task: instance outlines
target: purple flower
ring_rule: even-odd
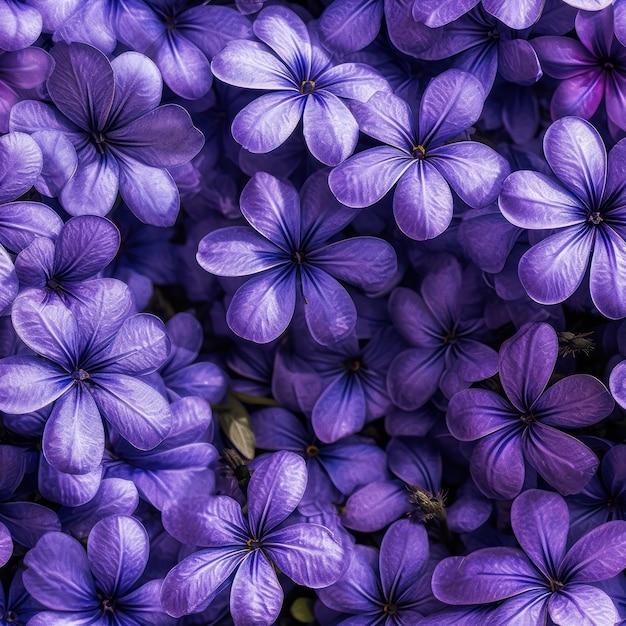
[[[141,524],[133,518],[125,516],[110,516],[97,523],[89,535],[86,551],[78,540],[59,532],[47,533],[23,559],[28,569],[23,573],[23,581],[27,591],[46,608],[30,620],[31,626],[50,626],[54,624],[147,624],[165,626],[175,622],[163,612],[159,602],[160,580],[150,580],[142,585],[138,584],[148,561],[149,545],[147,533]]]
[[[372,482],[385,479],[387,473],[385,452],[374,444],[373,440],[363,437],[348,437],[331,444],[325,444],[317,439],[309,423],[304,423],[287,410],[280,407],[261,409],[251,415],[251,419],[257,447],[269,451],[289,450],[298,454],[305,459],[308,477],[307,488],[298,507],[299,512],[307,515],[311,511],[319,511],[324,501],[338,504],[358,488]]]
[[[66,163],[58,163],[59,168],[76,169],[61,191],[60,202],[71,215],[93,214],[103,216],[111,210],[119,190],[124,201],[141,221],[158,226],[173,225],[179,210],[179,194],[173,179],[167,168],[187,162],[200,151],[204,137],[192,124],[189,114],[177,105],[158,106],[161,98],[162,82],[158,69],[147,57],[133,52],[122,54],[111,62],[99,50],[82,43],[59,43],[51,51],[56,65],[46,85],[55,107],[36,101],[23,101],[12,108],[10,129],[32,133],[43,130],[52,130],[70,140],[76,151],[78,161],[69,154]]]
[[[165,359],[169,350],[169,341],[163,323],[153,315],[133,314],[133,304],[126,286],[111,279],[88,282],[93,288],[88,298],[86,290],[71,311],[59,299],[42,303],[39,291],[28,291],[19,296],[13,306],[12,319],[18,335],[39,356],[19,355],[0,360],[0,410],[12,413],[27,413],[55,403],[43,433],[43,451],[48,461],[59,471],[78,474],[89,472],[100,464],[105,442],[103,418],[138,449],[150,449],[159,444],[169,431],[171,413],[165,398],[140,377],[156,370]]]
[[[344,99],[364,102],[376,92],[390,90],[387,82],[374,70],[365,64],[351,63],[335,65],[321,47],[312,42],[306,25],[292,10],[281,6],[272,6],[263,9],[253,24],[254,33],[262,43],[242,40],[231,42],[212,61],[212,72],[224,82],[244,88],[268,90],[272,92],[256,99],[241,110],[233,121],[232,134],[243,147],[254,153],[270,152],[285,142],[302,119],[304,137],[308,148],[315,158],[328,165],[336,165],[346,159],[356,148],[359,128]]]
[[[387,378],[387,385],[390,397],[395,404],[405,410],[413,410],[425,404],[439,388],[447,398],[474,382],[488,378],[497,372],[497,353],[480,341],[488,336],[480,307],[478,311],[472,305],[476,297],[475,290],[469,290],[460,263],[452,257],[447,257],[440,267],[427,275],[422,282],[420,295],[409,289],[402,287],[394,289],[389,300],[389,310],[396,329],[413,346],[396,356],[389,367]]]
[[[580,40],[568,37],[545,36],[533,39],[532,43],[536,50],[545,73],[561,81],[553,95],[550,108],[553,120],[569,115],[590,119],[604,100],[608,117],[612,123],[625,130],[624,107],[626,68],[626,49],[614,37],[613,8],[609,6],[605,10],[593,12],[580,11],[576,18],[576,31]]]
[[[227,496],[182,499],[167,506],[163,513],[163,522],[167,531],[180,541],[204,548],[183,560],[166,576],[160,597],[167,612],[175,617],[203,611],[226,584],[231,584],[230,605],[232,618],[237,626],[248,624],[269,626],[274,623],[281,609],[283,594],[273,565],[298,584],[316,588],[328,586],[338,579],[344,568],[344,549],[327,527],[311,523],[288,523],[287,518],[298,505],[306,489],[307,475],[304,459],[294,453],[281,451],[257,463],[248,487],[248,517],[244,518],[238,503]]]
[[[107,219],[95,216],[79,216],[70,219],[64,226],[55,241],[44,237],[38,237],[26,248],[20,252],[16,260],[16,272],[19,279],[21,288],[35,288],[42,294],[53,294],[62,298],[69,297],[80,298],[82,284],[86,281],[95,278],[111,261],[117,253],[120,242],[120,235],[116,226]]]
[[[190,6],[186,0],[126,0],[126,5],[117,17],[116,23],[118,38],[131,48],[152,58],[161,72],[164,81],[177,95],[191,100],[199,99],[210,90],[213,80],[210,64],[210,59],[221,50],[228,41],[235,39],[248,39],[251,35],[251,27],[248,20],[231,8],[220,6]]]
[[[362,626],[406,626],[419,623],[437,605],[430,590],[429,549],[427,532],[423,527],[414,525],[408,520],[400,520],[389,527],[382,541],[379,555],[373,548],[359,545],[355,546],[348,569],[337,583],[318,591],[319,598],[326,606],[342,613],[358,616],[344,620],[340,624],[352,624]]]
[[[591,299],[600,312],[611,319],[626,317],[626,246],[624,224],[626,213],[626,189],[622,183],[626,164],[626,142],[620,142],[611,151],[608,158],[600,135],[589,123],[579,118],[567,117],[553,123],[544,135],[544,154],[557,180],[534,171],[516,171],[506,179],[499,201],[500,210],[509,221],[519,227],[537,230],[557,230],[525,252],[519,263],[519,278],[530,297],[542,304],[556,304],[571,296],[581,283],[589,266]]]
[[[525,623],[534,624],[546,623],[547,619],[560,626],[569,626],[573,624],[614,624],[617,617],[615,606],[609,596],[593,584],[617,576],[626,567],[626,521],[612,521],[597,527],[585,535],[566,551],[569,515],[565,501],[557,494],[531,489],[521,494],[513,503],[511,513],[511,526],[522,549],[502,547],[480,549],[464,557],[445,558],[435,569],[431,588],[438,599],[451,605],[470,605],[502,602],[490,615],[488,623],[499,624]]]
[[[580,492],[593,476],[598,466],[598,459],[581,441],[563,432],[558,428],[578,428],[597,423],[611,413],[614,402],[604,385],[594,377],[584,374],[569,376],[546,388],[558,357],[558,340],[555,332],[548,324],[533,324],[524,327],[502,345],[499,358],[500,379],[508,400],[488,389],[469,389],[460,392],[450,400],[447,415],[447,424],[453,436],[462,441],[478,441],[472,453],[470,469],[477,486],[489,497],[502,499],[513,498],[523,489],[527,462],[553,487],[565,496]]]
[[[366,150],[352,157],[332,171],[329,177],[330,188],[339,201],[350,207],[361,208],[369,206],[380,200],[397,183],[393,198],[394,215],[399,228],[409,237],[419,240],[434,238],[446,230],[452,218],[453,200],[451,188],[469,205],[476,208],[484,206],[495,200],[504,179],[510,170],[506,160],[482,143],[466,141],[448,142],[467,130],[478,118],[483,107],[484,93],[477,79],[470,74],[457,70],[449,70],[431,80],[423,95],[415,121],[408,103],[390,93],[376,93],[366,104],[354,103],[351,108],[362,132],[388,145]]]
[[[242,212],[253,228],[238,226],[219,229],[208,234],[200,242],[197,257],[198,262],[206,271],[223,276],[255,276],[243,284],[233,296],[227,312],[228,326],[239,336],[258,343],[267,343],[277,338],[286,330],[294,314],[297,302],[303,305],[307,326],[316,342],[327,345],[344,338],[352,331],[356,322],[356,310],[351,298],[338,279],[374,291],[384,288],[396,271],[396,256],[392,247],[384,241],[373,237],[355,237],[332,243],[326,243],[351,221],[355,212],[339,206],[328,191],[325,172],[311,176],[303,188],[300,199],[292,185],[261,172],[255,175],[242,192],[240,202]]]

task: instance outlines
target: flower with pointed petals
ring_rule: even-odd
[[[430,584],[429,549],[427,532],[424,527],[415,525],[408,520],[400,520],[389,527],[382,541],[379,555],[374,548],[359,545],[355,546],[348,569],[338,582],[318,592],[319,599],[327,606],[342,613],[356,616],[342,620],[340,624],[366,626],[405,626],[417,624],[438,605],[432,595]]]
[[[329,185],[336,198],[348,207],[361,208],[369,206],[382,199],[394,185],[393,209],[396,222],[401,231],[412,239],[421,240],[434,238],[444,232],[451,222],[453,211],[452,189],[470,206],[479,208],[495,200],[510,169],[507,161],[483,143],[468,141],[449,142],[464,132],[477,120],[482,110],[485,96],[479,81],[469,73],[453,69],[440,74],[431,81],[423,94],[416,120],[407,102],[392,94],[378,92],[365,103],[354,103],[351,107],[361,131],[386,144],[358,153],[334,169],[329,176]]]
[[[626,521],[612,521],[597,527],[578,540],[570,549],[566,550],[569,516],[566,503],[558,494],[533,489],[524,492],[512,503],[511,524],[516,538],[522,549],[501,547],[479,549],[464,557],[448,557],[435,568],[432,581],[433,594],[440,600],[452,605],[476,605],[501,602],[485,623],[494,624],[545,624],[548,618],[557,626],[569,626],[576,624],[607,626],[615,623],[617,615],[613,601],[606,593],[592,584],[617,576],[626,566]]]
[[[92,293],[83,292],[81,301],[72,301],[73,311],[57,299],[42,302],[38,290],[26,291],[17,298],[12,308],[12,319],[18,335],[37,355],[17,355],[0,360],[0,410],[12,413],[28,413],[55,402],[43,433],[43,451],[49,463],[62,472],[83,474],[95,469],[101,462],[105,441],[103,418],[138,449],[151,449],[163,440],[170,428],[171,412],[167,401],[140,376],[156,371],[169,353],[169,341],[163,323],[153,315],[134,314],[133,302],[125,285],[111,278],[85,283],[92,286]]]
[[[77,216],[67,221],[55,241],[44,237],[37,237],[28,247],[21,251],[16,260],[16,271],[22,289],[31,288],[39,290],[42,294],[56,295],[62,298],[67,297],[80,298],[82,284],[87,280],[95,278],[114,258],[119,248],[120,235],[116,226],[110,220],[97,216]]]
[[[389,312],[398,331],[412,346],[396,355],[390,365],[387,375],[387,387],[392,401],[403,410],[412,410],[424,405],[440,389],[447,398],[474,382],[488,378],[497,372],[497,353],[482,342],[487,336],[487,329],[482,316],[482,306],[476,311],[472,305],[476,295],[459,262],[453,257],[446,257],[439,267],[425,276],[419,294],[405,287],[398,287],[392,293],[389,300]]]
[[[150,624],[154,626],[169,626],[176,623],[162,611],[159,601],[160,580],[149,580],[140,585],[139,581],[146,567],[150,550],[148,536],[143,526],[132,517],[114,515],[99,521],[90,532],[86,551],[77,539],[59,532],[47,533],[23,559],[27,568],[22,577],[27,591],[46,608],[30,620],[30,626],[51,626],[89,624]]]
[[[605,316],[615,320],[626,316],[626,188],[624,181],[626,166],[626,141],[619,142],[607,156],[604,144],[598,132],[585,120],[575,117],[567,117],[554,122],[545,133],[543,145],[545,156],[557,179],[532,171],[516,171],[506,179],[499,200],[500,210],[511,223],[519,227],[534,230],[556,230],[525,253],[520,260],[518,270],[520,281],[532,299],[542,304],[556,304],[571,296],[582,282],[588,267],[591,298],[598,310]]]
[[[230,40],[250,39],[252,31],[249,21],[232,8],[221,6],[208,6],[204,3],[198,6],[191,6],[187,0],[126,0],[126,4],[116,19],[117,33],[120,40],[131,48],[153,59],[161,72],[164,81],[174,93],[188,100],[200,99],[210,90],[213,80],[210,61]]]
[[[159,106],[162,93],[162,80],[158,69],[149,58],[134,52],[122,53],[111,62],[97,49],[82,43],[58,43],[50,50],[55,62],[55,68],[47,82],[47,89],[55,106],[32,100],[22,101],[11,110],[10,128],[30,133],[45,130],[64,136],[74,145],[76,155],[68,154],[66,162],[57,162],[59,170],[75,170],[60,192],[61,205],[72,215],[92,214],[104,216],[110,211],[119,192],[130,209],[143,222],[159,226],[170,226],[175,222],[179,209],[179,192],[167,168],[187,162],[198,153],[203,144],[203,136],[193,125],[189,114],[180,106],[171,104]]]
[[[312,42],[307,26],[293,11],[283,6],[271,6],[263,9],[253,24],[253,31],[260,42],[242,40],[231,42],[214,58],[211,67],[215,76],[227,83],[249,89],[262,89],[272,92],[255,99],[238,113],[232,124],[232,135],[243,147],[254,153],[270,152],[285,142],[302,119],[304,137],[308,148],[313,156],[327,165],[338,165],[354,151],[358,138],[359,127],[344,100],[365,101],[377,91],[389,91],[389,86],[382,76],[366,64],[357,63],[333,64],[324,49]]]
[[[295,312],[297,299],[303,304],[306,324],[316,342],[328,345],[346,337],[356,325],[356,310],[351,298],[338,279],[367,289],[373,292],[384,288],[394,275],[397,265],[395,251],[386,241],[372,237],[355,237],[332,243],[326,243],[355,217],[355,212],[339,205],[328,191],[325,172],[320,172],[310,177],[303,187],[300,199],[292,185],[259,171],[241,192],[240,209],[253,228],[237,226],[218,229],[205,236],[200,242],[197,257],[199,265],[207,271],[222,276],[254,276],[240,287],[231,300],[227,314],[228,326],[239,336],[258,343],[267,343],[279,337],[287,328]]]
[[[345,566],[345,549],[325,526],[312,523],[289,523],[287,519],[299,504],[306,488],[307,474],[304,460],[293,452],[281,451],[261,460],[256,466],[248,487],[248,517],[244,518],[239,503],[227,496],[181,499],[168,505],[163,512],[163,523],[167,531],[180,541],[203,548],[189,556],[168,573],[162,586],[161,599],[168,614],[178,617],[203,611],[225,585],[231,584],[230,602],[231,614],[236,626],[248,625],[269,626],[274,623],[281,609],[284,594],[275,573],[274,566],[298,584],[314,588],[325,587],[337,581]]]
[[[552,120],[571,115],[590,119],[604,100],[609,121],[626,131],[626,122],[624,114],[624,98],[626,94],[626,49],[614,36],[614,9],[610,6],[603,10],[594,12],[580,11],[576,17],[576,32],[580,41],[571,37],[543,36],[532,40],[545,73],[561,81],[553,95],[550,106]]]
[[[448,406],[447,423],[451,434],[461,441],[478,441],[472,453],[470,469],[477,486],[489,497],[501,499],[513,498],[523,489],[527,462],[553,487],[564,495],[579,493],[594,476],[599,461],[589,448],[576,438],[563,432],[559,428],[578,428],[597,423],[611,413],[615,404],[607,389],[598,379],[586,374],[576,374],[562,379],[546,389],[558,355],[558,341],[556,333],[548,324],[540,323],[525,326],[502,345],[499,357],[499,375],[508,399],[488,389],[470,389],[461,391],[452,398]]]

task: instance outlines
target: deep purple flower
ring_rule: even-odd
[[[626,160],[626,142],[620,142],[611,151],[607,159],[604,144],[599,134],[588,122],[576,117],[567,117],[553,123],[544,135],[544,154],[557,180],[534,171],[516,171],[506,179],[499,201],[500,209],[507,219],[517,226],[534,230],[557,230],[525,253],[519,264],[519,278],[531,298],[542,304],[556,304],[571,296],[581,283],[589,267],[590,294],[594,304],[604,316],[614,319],[626,316],[626,246],[624,224],[626,212],[626,188],[623,183]]]
[[[252,31],[249,21],[233,9],[221,6],[190,6],[186,0],[125,0],[124,10],[117,15],[116,26],[118,38],[132,49],[142,53],[153,59],[161,72],[164,82],[178,95],[186,99],[195,100],[205,95],[211,87],[213,79],[210,64],[211,58],[219,52],[228,41],[235,39],[249,39]]]
[[[281,451],[257,463],[248,487],[248,517],[244,518],[239,503],[226,496],[182,499],[165,507],[162,520],[168,532],[181,541],[204,548],[185,559],[168,574],[163,584],[161,599],[167,612],[176,617],[205,610],[225,584],[231,584],[230,604],[232,618],[237,626],[249,624],[269,626],[274,623],[281,609],[283,593],[274,569],[274,565],[298,584],[316,588],[328,586],[338,579],[346,565],[344,549],[327,527],[311,523],[285,523],[288,517],[298,505],[306,489],[307,475],[304,459],[294,453]]]
[[[84,292],[71,311],[59,300],[43,302],[37,290],[25,291],[14,303],[12,317],[18,336],[39,356],[19,355],[0,360],[0,410],[12,413],[28,413],[55,402],[43,434],[43,451],[48,461],[59,471],[79,474],[91,471],[100,464],[105,442],[103,418],[133,445],[143,450],[154,448],[169,432],[171,412],[165,398],[140,377],[156,370],[165,359],[169,350],[169,341],[163,323],[152,315],[134,314],[132,300],[125,285],[111,279],[85,283],[93,286],[89,299]]]
[[[119,248],[120,236],[118,229],[110,220],[96,216],[79,216],[70,219],[64,226],[55,241],[44,237],[38,237],[26,248],[20,252],[16,260],[16,271],[22,289],[31,288],[39,290],[42,295],[56,295],[62,298],[69,297],[80,298],[82,284],[87,280],[95,278],[114,258]]]
[[[43,130],[52,130],[70,140],[76,151],[78,162],[68,157],[67,163],[58,163],[58,169],[77,168],[61,191],[60,202],[71,215],[94,214],[103,216],[111,210],[119,189],[123,199],[136,216],[144,222],[159,226],[173,225],[179,210],[179,194],[172,177],[166,168],[187,162],[198,153],[203,143],[202,134],[194,128],[188,113],[177,105],[158,106],[161,98],[162,84],[160,73],[152,61],[140,54],[132,52],[120,55],[111,62],[99,50],[82,43],[59,43],[51,51],[56,65],[46,85],[55,107],[36,101],[21,101],[11,111],[10,129],[32,133]]]
[[[400,520],[389,527],[382,541],[379,555],[374,548],[359,545],[355,546],[348,569],[337,583],[318,591],[319,598],[326,606],[342,613],[356,616],[343,620],[340,624],[366,626],[406,626],[418,624],[437,604],[430,589],[429,554],[428,536],[424,528],[413,524],[408,520]]]
[[[547,324],[526,325],[502,345],[499,358],[500,379],[508,400],[488,389],[469,389],[460,392],[452,398],[448,406],[447,423],[452,435],[462,441],[478,441],[472,453],[470,469],[477,486],[489,497],[502,499],[513,498],[523,489],[527,462],[553,487],[565,496],[580,492],[593,476],[598,466],[598,458],[580,441],[558,429],[578,428],[597,423],[611,413],[614,403],[605,386],[598,379],[586,374],[578,374],[561,379],[546,389],[558,355],[558,341],[555,331]]]
[[[293,132],[302,118],[304,137],[308,148],[315,158],[328,165],[338,165],[354,151],[358,138],[359,127],[344,100],[365,101],[376,92],[389,90],[388,84],[377,72],[367,65],[358,63],[334,64],[326,52],[312,41],[306,24],[292,10],[282,6],[271,6],[263,9],[253,24],[254,33],[261,42],[240,40],[229,43],[214,59],[211,66],[214,74],[224,82],[244,88],[268,90],[272,92],[256,99],[241,110],[233,121],[232,134],[243,147],[254,153],[266,153],[282,145]]]
[[[521,85],[532,85],[542,77],[542,69],[533,46],[526,39],[528,33],[523,33],[506,26],[481,8],[477,7],[444,27],[441,36],[432,46],[417,54],[421,59],[430,60],[447,59],[456,55],[454,66],[460,69],[471,73],[479,79],[487,94],[492,88],[497,72],[507,81]],[[513,0],[510,4],[519,4]]]
[[[624,118],[624,99],[626,95],[626,49],[614,36],[613,7],[610,6],[601,11],[594,12],[580,11],[576,18],[576,30],[580,41],[570,37],[544,36],[532,40],[546,75],[562,80],[551,99],[551,113],[554,120],[572,114],[589,120],[604,100],[609,121],[626,131],[626,122]]]
[[[460,263],[452,257],[444,258],[439,268],[428,274],[421,283],[420,295],[405,287],[396,288],[389,298],[389,310],[396,329],[413,346],[396,356],[389,367],[387,378],[387,386],[392,401],[403,410],[412,410],[424,405],[440,389],[447,398],[474,382],[488,378],[497,372],[497,355],[495,351],[483,343],[487,336],[487,329],[482,318],[482,307],[472,306],[477,297],[474,289],[469,290]]]
[[[566,503],[558,494],[537,490],[530,490],[523,493],[514,501],[511,512],[511,525],[521,548],[497,547],[480,549],[464,557],[445,558],[435,569],[432,582],[433,592],[438,599],[451,605],[470,605],[502,602],[490,615],[488,623],[499,624],[544,624],[548,618],[559,626],[578,624],[610,625],[616,622],[616,609],[610,597],[603,591],[592,584],[614,577],[626,567],[626,521],[612,521],[597,527],[584,536],[566,551],[569,516]]]
[[[261,409],[250,416],[255,435],[256,446],[261,449],[271,451],[287,450],[297,453],[305,459],[308,477],[306,490],[298,507],[299,512],[306,515],[319,510],[324,502],[341,503],[345,496],[349,496],[358,488],[372,482],[385,479],[387,475],[386,456],[383,450],[377,447],[372,439],[356,436],[348,437],[331,444],[325,444],[317,439],[309,423],[304,423],[287,410],[280,407]]]
[[[369,206],[380,200],[397,183],[393,198],[394,215],[400,230],[413,239],[422,240],[433,238],[445,231],[452,219],[453,207],[452,189],[470,206],[477,208],[494,201],[509,170],[507,161],[483,143],[467,141],[448,142],[467,130],[478,118],[483,107],[484,93],[477,79],[467,72],[449,70],[431,80],[422,97],[415,120],[408,104],[397,96],[385,93],[376,93],[366,104],[354,103],[351,108],[362,132],[386,144],[360,152],[333,170],[329,177],[330,188],[339,201],[350,207],[361,208]]]
[[[160,579],[138,584],[148,561],[149,545],[147,533],[141,524],[133,518],[124,516],[110,516],[97,523],[92,529],[87,542],[87,553],[78,540],[59,532],[47,533],[23,559],[27,569],[23,575],[23,582],[29,593],[46,608],[29,621],[30,626],[44,626],[76,624],[149,624],[159,626],[174,624],[173,620],[164,613],[159,602]]]
[[[240,202],[242,212],[253,228],[238,226],[219,229],[208,234],[200,242],[197,257],[198,262],[206,271],[223,276],[255,276],[242,285],[231,300],[227,314],[228,325],[239,336],[258,343],[266,343],[275,339],[285,331],[293,317],[297,301],[303,305],[307,326],[315,341],[327,345],[344,338],[352,331],[356,322],[356,310],[350,297],[338,279],[375,292],[384,288],[396,271],[396,256],[392,247],[384,241],[373,237],[355,237],[332,243],[326,243],[351,221],[356,214],[336,203],[328,191],[325,172],[310,176],[299,197],[292,185],[261,172],[255,175],[242,192]]]

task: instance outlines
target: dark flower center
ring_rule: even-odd
[[[317,457],[319,454],[319,449],[316,445],[312,444],[306,447],[305,452],[308,457],[313,458]]]
[[[166,16],[164,20],[164,25],[167,30],[173,30],[176,26],[177,25],[176,18],[173,16]]]
[[[389,604],[385,604],[383,607],[383,612],[387,614],[391,615],[395,614],[398,610],[398,608],[396,604],[390,603]]]
[[[603,219],[600,212],[596,211],[589,214],[588,221],[595,225],[599,225],[603,220]]]
[[[309,94],[313,92],[315,88],[315,81],[311,80],[304,80],[301,82],[300,89],[300,93],[303,94]]]
[[[109,597],[100,595],[101,600],[101,604],[104,612],[107,613],[105,612],[113,613],[114,609],[114,601],[110,598]]]
[[[348,360],[344,362],[344,367],[348,370],[352,372],[357,372],[364,366],[360,358],[356,357]]]
[[[99,154],[104,154],[105,150],[106,138],[102,131],[91,131],[91,137],[95,145],[95,147]]]
[[[8,611],[6,615],[6,621],[10,623],[17,622],[18,618],[16,613],[12,611]]]
[[[558,591],[564,587],[565,585],[561,581],[557,580],[552,580],[551,578],[550,583],[550,589],[553,593]]]
[[[613,61],[609,58],[610,59],[605,59],[601,60],[601,64],[604,69],[606,70],[610,70],[614,69],[615,65]]]
[[[305,260],[305,258],[304,253],[298,250],[294,250],[292,254],[292,260],[296,262],[299,265],[303,264]]]
[[[261,548],[261,544],[259,540],[255,538],[249,538],[246,542],[246,546],[252,551],[257,550]]]
[[[500,39],[500,35],[497,29],[498,28],[492,28],[487,34],[487,38],[493,40],[498,40]]]
[[[523,423],[527,425],[531,425],[537,421],[536,417],[531,413],[533,412],[525,412],[520,418]]]
[[[457,337],[455,332],[451,330],[448,334],[444,336],[443,341],[444,345],[453,345],[457,343]]]
[[[60,282],[56,279],[54,277],[50,277],[47,282],[46,285],[47,288],[53,291],[58,291],[61,286]]]
[[[425,158],[426,154],[426,150],[422,145],[418,144],[417,146],[413,145],[411,152],[412,156],[417,159],[422,160]]]
[[[90,377],[89,373],[80,367],[79,369],[75,370],[72,373],[72,378],[79,381],[83,381],[89,379]]]

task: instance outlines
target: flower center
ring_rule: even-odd
[[[110,598],[105,596],[101,596],[101,602],[102,608],[105,613],[110,612],[108,613],[113,613],[114,611],[114,601]]]
[[[166,29],[171,31],[171,30],[175,29],[176,25],[177,25],[176,18],[173,16],[167,16],[164,21],[164,25]]]
[[[294,250],[292,254],[292,260],[295,261],[298,265],[302,265],[303,264],[305,260],[304,253],[298,250]]]
[[[58,291],[61,285],[60,282],[53,277],[51,277],[47,280],[46,285],[46,287],[51,290],[54,291]]]
[[[588,221],[595,225],[599,225],[603,220],[603,219],[600,212],[596,211],[589,214]]]
[[[383,607],[383,612],[387,614],[391,615],[395,614],[398,610],[398,608],[396,604],[390,603],[389,604],[385,604]]]
[[[564,587],[564,583],[558,580],[552,580],[551,578],[550,583],[550,589],[553,593],[558,591]]]
[[[346,369],[352,372],[358,372],[363,365],[360,358],[356,357],[357,358],[350,359],[344,362],[344,365]]]
[[[249,538],[246,542],[246,546],[252,551],[260,549],[261,545],[260,541],[258,539],[254,538]]]
[[[447,335],[444,336],[443,341],[444,345],[453,345],[457,343],[457,337],[454,331],[450,331]]]
[[[523,423],[527,425],[531,425],[537,421],[534,415],[530,412],[525,412],[527,413],[523,414],[520,418]]]
[[[313,92],[315,88],[315,81],[311,80],[304,80],[301,82],[300,89],[300,93],[303,94],[309,94]]]
[[[412,156],[417,159],[422,160],[424,159],[426,154],[426,150],[422,145],[418,144],[417,146],[413,145],[411,152]]]
[[[104,136],[103,132],[99,131],[91,131],[91,137],[94,143],[95,143],[95,147],[99,154],[104,154],[105,152],[106,137]]]
[[[16,613],[12,611],[8,611],[6,615],[6,620],[8,623],[12,623],[17,622],[18,618]]]
[[[90,377],[89,373],[80,367],[79,369],[75,370],[72,373],[72,378],[79,381],[83,381],[89,379]]]
[[[314,458],[318,456],[319,454],[319,449],[316,445],[312,444],[306,447],[305,451],[306,455],[310,458]]]

